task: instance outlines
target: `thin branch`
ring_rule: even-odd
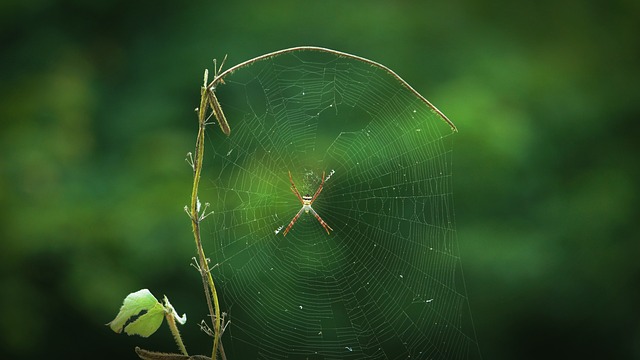
[[[210,99],[210,91],[206,86],[208,78],[208,71],[205,70],[203,85],[201,89],[201,97],[200,106],[198,109],[198,132],[196,141],[195,154],[193,159],[194,179],[191,197],[190,215],[194,237],[198,255],[198,261],[201,277],[209,311],[212,321],[214,329],[214,341],[211,359],[215,360],[218,350],[221,330],[220,312],[219,303],[216,289],[208,265],[205,255],[200,234],[200,222],[201,218],[199,214],[198,197],[198,189],[201,176],[202,166],[204,154],[204,144],[206,121],[206,114]]]
[[[239,69],[253,64],[259,61],[268,59],[280,55],[293,52],[304,51],[314,51],[327,53],[342,57],[359,61],[381,69],[393,76],[399,83],[410,91],[423,102],[427,105],[449,125],[453,131],[457,131],[456,126],[438,109],[396,73],[387,67],[381,64],[369,59],[355,55],[331,49],[313,46],[300,46],[280,50],[255,57],[231,67],[216,75],[206,88],[213,90],[220,83],[224,83],[223,78]]]

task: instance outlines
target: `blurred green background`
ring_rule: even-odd
[[[166,327],[149,340],[115,335],[104,325],[114,317],[125,294],[146,287],[159,297],[166,293],[178,310],[192,316],[183,333],[192,352],[208,353],[210,344],[195,325],[206,314],[200,280],[188,261],[195,254],[189,223],[182,209],[189,201],[191,172],[183,158],[193,147],[196,130],[194,109],[198,104],[203,69],[212,67],[211,59],[229,54],[228,66],[273,50],[299,45],[319,45],[367,57],[391,67],[458,125],[454,150],[454,193],[460,250],[480,347],[485,359],[592,358],[640,358],[640,237],[637,229],[640,174],[638,163],[640,46],[638,42],[640,5],[637,1],[586,2],[436,1],[211,2],[39,1],[4,1],[0,7],[1,64],[0,111],[1,289],[0,358],[70,357],[134,358],[133,346],[175,352]]]

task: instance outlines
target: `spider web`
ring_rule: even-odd
[[[300,51],[284,54],[249,65],[227,76],[216,92],[231,127],[231,136],[225,138],[217,128],[210,135],[204,170],[211,183],[200,195],[212,204],[213,214],[206,219],[211,236],[207,245],[221,304],[231,322],[222,339],[228,359],[403,359],[474,359],[478,354],[462,277],[455,234],[451,182],[451,128],[446,122],[384,69],[352,59],[321,52]],[[302,197],[315,192],[325,171],[325,186],[312,207],[333,230],[329,236],[311,213],[303,213],[285,238],[282,233],[302,205],[290,189],[289,170]]]

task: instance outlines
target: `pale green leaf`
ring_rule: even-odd
[[[122,306],[116,318],[108,324],[114,332],[120,333],[124,330],[129,335],[139,335],[144,337],[148,337],[158,329],[162,322],[165,312],[164,308],[152,294],[148,289],[143,289],[130,294],[125,298]]]

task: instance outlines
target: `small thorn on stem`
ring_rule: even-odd
[[[184,207],[184,210],[185,212],[192,221],[194,220],[190,211],[189,212],[189,208],[186,204]]]
[[[190,152],[188,152],[186,156],[185,161],[190,165],[193,170],[195,170],[194,162],[193,158],[193,154]]]
[[[201,212],[200,211],[201,215],[199,217],[199,221],[201,221],[203,220],[210,215],[214,213],[214,211],[213,210],[207,213],[206,212],[207,209],[210,205],[211,204],[207,202],[204,206]]]
[[[206,334],[211,337],[214,337],[214,332],[203,319],[201,322],[199,324],[200,329]]]

